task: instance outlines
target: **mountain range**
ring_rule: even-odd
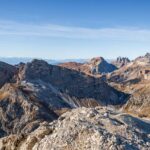
[[[19,64],[21,62],[25,63],[30,62],[34,59],[36,58],[22,57],[0,57],[0,61],[13,65]],[[76,62],[83,63],[87,61],[89,59],[42,59],[44,60],[50,64],[55,64],[69,62]],[[35,59],[39,59],[41,58],[37,58]]]
[[[139,149],[148,150],[150,146],[150,62],[150,55],[148,52],[145,56],[141,56],[131,61],[127,58],[118,57],[116,61],[108,62],[102,57],[93,58],[89,60],[76,62],[54,62],[54,64],[48,62],[44,60],[35,59],[28,62],[21,62],[14,65],[4,62],[0,62],[0,144],[0,148],[7,150],[23,149],[27,150],[50,149],[58,149],[62,150],[69,149],[119,149],[124,150],[133,149]]]

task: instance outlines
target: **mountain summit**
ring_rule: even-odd
[[[108,73],[112,72],[117,69],[115,65],[114,67],[114,65],[109,63],[102,57],[97,57],[93,58],[89,61],[85,63],[81,64],[82,63],[72,63],[74,62],[60,64],[60,66],[71,69],[73,69],[78,71],[83,72],[89,75],[96,75],[100,74],[99,75]]]
[[[112,64],[114,64],[117,68],[124,67],[122,66],[129,64],[127,63],[131,63],[130,62],[129,58],[125,57],[117,57],[116,61],[113,61]]]

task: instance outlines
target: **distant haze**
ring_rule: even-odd
[[[15,65],[20,63],[21,62],[26,63],[32,61],[34,59],[41,59],[39,58],[26,58],[12,57],[0,57],[0,61],[5,62],[9,64]],[[83,63],[89,60],[85,59],[66,59],[56,60],[46,59],[42,59],[48,62],[50,64],[55,64],[67,62],[76,62]]]

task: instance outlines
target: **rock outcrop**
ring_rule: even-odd
[[[132,114],[137,115],[140,117],[146,117],[150,118],[150,82],[145,83],[137,84],[134,86],[129,86],[131,87],[135,90],[134,91],[131,95],[127,102],[123,107],[123,109],[127,112]]]
[[[13,66],[3,62],[0,62],[0,87],[1,87],[7,82],[11,82],[9,81],[13,79],[12,78],[14,75],[16,71],[16,68]]]
[[[150,63],[150,53],[146,53],[145,56],[141,56],[135,59],[135,61],[136,61],[140,64],[142,65],[143,63],[143,65],[149,63]]]
[[[118,68],[120,68],[128,64],[129,62],[130,64],[130,62],[129,58],[125,57],[118,57],[115,62],[114,60],[112,63],[114,65]]]
[[[29,135],[11,135],[0,140],[0,149],[11,150],[17,149],[18,150],[50,150],[54,149],[61,150],[93,150],[91,149],[98,150],[100,149],[105,150],[136,150],[149,150],[150,144],[150,122],[139,119],[129,115],[120,113],[111,109],[98,107],[94,108],[85,108],[81,108],[75,109],[60,116],[58,120],[48,124],[43,122],[40,127]]]
[[[90,72],[93,74],[104,74],[112,72],[117,69],[114,65],[110,64],[102,57],[99,57],[91,59],[91,60],[88,64],[85,64],[85,66],[88,65],[86,66],[90,68]]]
[[[71,62],[65,62],[67,63],[63,63],[59,64],[59,66],[70,69],[78,71],[82,71],[82,67],[83,63]]]
[[[131,62],[117,70],[110,74],[108,77],[111,81],[123,83],[128,82],[128,83],[133,81],[133,82],[139,80],[139,81],[145,79],[145,75],[148,74],[146,75],[150,74],[150,58],[149,54],[144,55],[146,56],[141,56],[137,58]]]
[[[37,95],[31,91],[22,89],[22,87],[15,84],[6,83],[1,89],[0,92],[0,137],[2,137],[10,134],[29,133],[36,129],[39,126],[40,122],[47,121],[53,121],[53,120],[58,118],[58,116],[46,103],[42,102],[39,97],[35,96]]]
[[[112,73],[108,75],[107,74],[108,82],[109,84],[119,90],[126,93],[130,94],[130,97],[125,105],[124,109],[129,113],[133,113],[133,114],[145,117],[150,117],[149,113],[150,113],[150,70],[150,55],[148,54],[144,55],[146,56],[142,56],[137,58],[131,62],[117,70]]]

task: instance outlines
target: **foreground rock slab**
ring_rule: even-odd
[[[83,108],[74,109],[65,113],[59,117],[59,119],[50,123],[43,122],[40,127],[33,132],[28,135],[11,135],[0,140],[0,149],[5,150],[64,150],[149,150],[150,146],[150,121],[148,120],[145,121],[126,114],[121,113],[117,112],[112,109],[103,107],[103,108],[99,107],[93,108],[85,108],[81,107]]]

